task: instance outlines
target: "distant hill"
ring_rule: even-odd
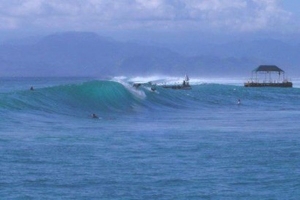
[[[237,75],[248,76],[252,69],[261,64],[275,64],[282,67],[284,70],[287,65],[291,71],[299,60],[298,52],[299,46],[292,47],[283,43],[275,41],[269,41],[269,44],[257,42],[253,42],[245,44],[234,43],[221,45],[213,45],[201,51],[195,56],[185,56],[165,48],[128,42],[120,42],[88,32],[65,32],[51,35],[42,38],[34,42],[12,42],[4,44],[0,46],[0,67],[2,76],[94,76],[99,77],[121,75],[143,75],[160,74],[175,75],[192,74],[195,76],[224,76]]]

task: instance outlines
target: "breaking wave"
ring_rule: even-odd
[[[238,85],[207,83],[197,80],[191,82],[192,86],[192,90],[175,90],[162,88],[160,83],[168,84],[173,83],[179,83],[177,79],[162,79],[158,76],[153,83],[157,85],[156,91],[152,91],[149,85],[145,84],[138,88],[132,86],[134,82],[146,82],[149,80],[129,79],[119,77],[112,80],[100,80],[88,81],[78,84],[64,84],[55,86],[39,88],[33,91],[23,90],[5,93],[0,94],[0,110],[4,112],[13,111],[20,111],[41,112],[70,115],[78,116],[78,115],[94,113],[119,114],[124,114],[148,111],[156,111],[170,109],[212,109],[219,106],[229,107],[236,106],[237,99],[241,99],[244,106],[266,106],[271,108],[274,104],[279,103],[295,104],[292,99],[298,99],[299,92],[297,88],[287,89],[281,89],[277,88],[267,89],[259,88],[261,89],[245,88]]]

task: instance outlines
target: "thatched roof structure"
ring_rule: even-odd
[[[283,72],[284,74],[284,71],[275,65],[261,65],[252,71],[257,72],[280,72],[278,73]]]

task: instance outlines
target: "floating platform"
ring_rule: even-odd
[[[293,83],[291,82],[275,83],[262,83],[252,82],[248,82],[243,84],[245,85],[243,86],[248,87],[292,87],[293,85]]]
[[[289,81],[285,78],[285,72],[281,69],[275,65],[260,65],[260,66],[253,70],[252,73],[252,77],[250,81],[244,83],[244,86],[247,87],[281,87],[288,88],[293,86],[293,83]],[[259,75],[261,79],[263,76],[263,81],[260,82],[259,79]],[[276,77],[274,78],[274,73]],[[254,76],[255,74],[255,78]],[[272,76],[273,74],[273,78]]]

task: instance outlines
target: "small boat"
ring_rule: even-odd
[[[156,92],[157,87],[160,87],[168,89],[173,89],[190,90],[191,88],[191,87],[189,83],[189,77],[186,75],[184,80],[183,80],[182,84],[172,84],[168,85],[164,84],[165,85],[153,83],[150,81],[151,82],[141,83],[133,83],[132,87],[133,86],[136,89],[140,88],[142,86],[150,86],[150,90],[154,92],[155,90]]]
[[[176,85],[165,85],[161,87],[164,87],[162,88],[173,89],[180,89],[187,90],[191,89],[191,86]]]
[[[285,72],[281,69],[275,65],[260,65],[260,66],[253,70],[252,72],[252,77],[249,81],[244,83],[244,86],[247,87],[291,87],[293,86],[292,82],[288,81],[285,77]],[[260,74],[263,78],[264,79],[260,82],[258,77]],[[278,77],[274,79],[274,77],[272,77],[272,74],[278,74]],[[254,74],[255,76],[254,78],[253,76]]]
[[[186,90],[190,90],[191,88],[190,84],[189,83],[189,78],[186,74],[185,76],[185,79],[184,79],[182,84],[168,85],[164,85],[161,87],[168,89],[177,89]]]

